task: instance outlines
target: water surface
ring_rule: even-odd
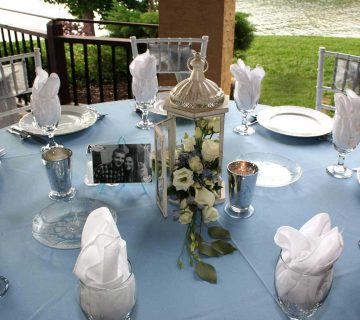
[[[256,26],[258,34],[267,35],[315,35],[341,37],[360,37],[360,1],[356,0],[236,0],[236,10],[252,14],[248,19]]]

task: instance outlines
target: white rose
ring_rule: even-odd
[[[204,223],[208,223],[212,221],[216,221],[219,217],[219,214],[216,208],[212,207],[205,206],[202,210],[202,214]]]
[[[208,179],[205,180],[205,185],[211,188],[211,190],[214,186],[214,182],[212,180]]]
[[[211,162],[218,158],[220,153],[220,147],[219,142],[213,140],[207,139],[203,141],[201,153],[205,161],[207,161]]]
[[[201,128],[197,127],[195,129],[195,135],[194,133],[195,139],[199,140],[197,139],[201,139],[202,135],[202,131]]]
[[[186,209],[180,213],[179,218],[179,222],[182,224],[186,224],[190,223],[192,219],[193,213],[190,209]]]
[[[200,205],[205,205],[209,207],[211,207],[213,206],[215,201],[215,197],[213,193],[207,189],[203,187],[202,188],[196,189],[195,190],[195,202]]]
[[[189,137],[182,139],[182,141],[183,147],[185,152],[190,152],[194,151],[194,147],[196,142],[195,143],[195,138],[193,137]]]
[[[217,117],[212,119],[208,122],[208,128],[213,130],[214,133],[219,133],[220,131],[220,118]]]
[[[181,200],[180,205],[180,209],[184,209],[187,208],[188,204],[187,203],[187,199],[185,198]]]
[[[194,156],[196,157],[192,157],[189,162],[190,169],[198,173],[201,173],[203,170],[203,166],[201,160],[199,156]]]
[[[187,191],[192,184],[194,183],[193,178],[193,172],[190,170],[186,168],[182,168],[173,172],[173,184],[175,187],[177,191],[182,190]]]

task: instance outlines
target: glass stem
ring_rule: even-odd
[[[341,153],[339,153],[338,162],[338,164],[336,165],[344,167],[344,163],[346,155],[347,154]]]
[[[52,148],[52,147],[56,147],[57,145],[54,138],[54,131],[49,131],[51,132],[48,132],[49,143],[49,147]]]
[[[248,112],[244,111],[242,113],[242,124],[245,128],[244,131],[247,131],[248,129],[247,117],[247,113]]]
[[[147,126],[148,124],[148,110],[144,109],[142,111],[142,120],[144,125]]]

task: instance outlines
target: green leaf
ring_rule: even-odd
[[[215,269],[212,265],[202,262],[198,262],[195,267],[195,271],[196,273],[201,279],[210,283],[216,284],[217,282],[217,274]]]
[[[209,236],[210,236],[215,239],[230,239],[231,237],[229,231],[221,227],[215,226],[214,227],[210,227],[208,228],[208,232]]]
[[[218,241],[214,241],[211,243],[211,247],[219,253],[225,255],[233,252],[237,250],[236,248],[229,243],[225,241],[221,240],[216,240]]]
[[[180,269],[183,269],[184,267],[184,266],[183,262],[181,258],[180,257],[177,261],[177,264]]]
[[[210,246],[204,243],[202,243],[199,248],[199,252],[204,255],[211,257],[215,257],[219,256],[219,253]]]

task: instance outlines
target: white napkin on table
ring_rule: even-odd
[[[264,70],[261,66],[257,66],[255,69],[251,69],[248,65],[247,67],[241,59],[238,59],[237,63],[230,66],[230,71],[235,78],[234,98],[237,104],[244,110],[251,109],[257,104],[260,96],[260,88],[261,82],[265,74]]]
[[[60,86],[60,80],[57,74],[53,73],[48,76],[48,73],[40,67],[36,67],[36,73],[37,75],[34,81],[31,98],[31,110],[37,122],[40,127],[53,125],[59,121],[61,116],[61,109],[60,102],[58,97],[58,93]]]
[[[335,93],[335,111],[332,134],[334,143],[338,148],[345,149],[351,149],[355,148],[360,141],[360,97],[353,91],[347,88],[346,95],[342,93]]]
[[[335,263],[342,253],[343,247],[343,238],[337,227],[331,228],[330,216],[326,213],[319,213],[312,218],[307,222],[298,230],[288,226],[279,227],[273,241],[282,249],[282,259],[291,269],[299,273],[299,274],[288,270],[280,261],[276,269],[277,289],[280,297],[287,296],[291,298],[292,302],[297,304],[305,308],[314,304],[314,302],[319,302],[323,293],[320,289],[325,281],[329,281],[327,272],[322,276],[315,277],[310,281],[301,277],[300,274],[320,274],[323,271],[327,270]]]
[[[156,58],[150,54],[149,49],[146,52],[135,57],[129,66],[130,72],[133,77],[132,84],[132,90],[135,97],[137,101],[147,102],[155,98],[158,88],[158,82],[156,72]]]

